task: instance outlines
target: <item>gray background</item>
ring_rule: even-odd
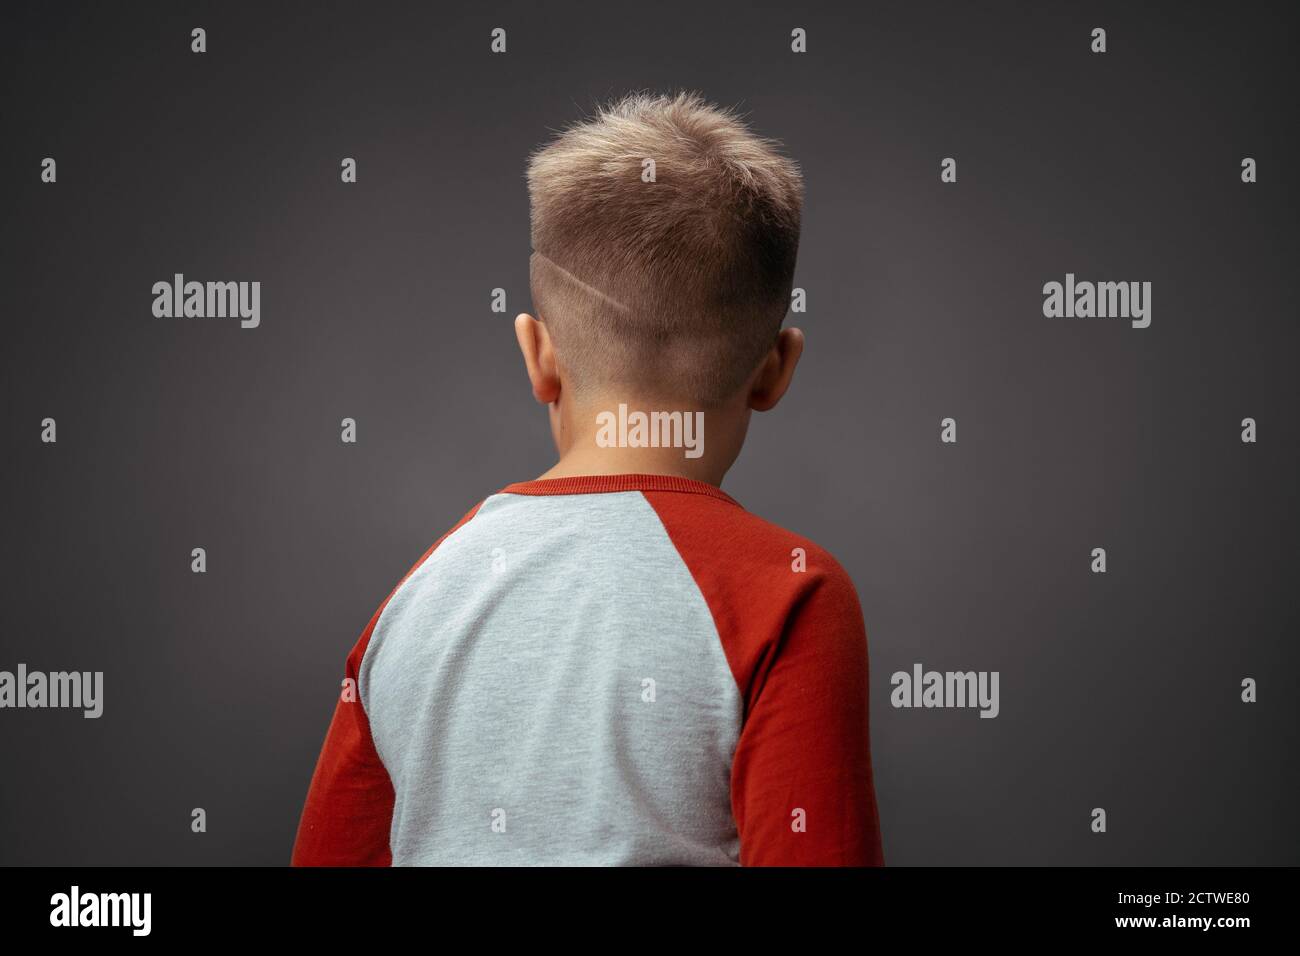
[[[477,499],[553,463],[543,410],[531,401],[509,324],[527,302],[526,152],[599,100],[634,89],[690,88],[745,111],[804,165],[808,189],[797,285],[808,289],[808,351],[787,402],[759,420],[725,488],[750,509],[828,546],[858,583],[871,642],[875,762],[887,860],[893,864],[1297,864],[1296,540],[1296,60],[1282,5],[1092,4],[612,4],[168,4],[2,5],[4,290],[1,668],[105,670],[105,717],[62,711],[0,711],[0,863],[285,864],[346,655],[375,608],[415,558]],[[917,661],[934,668],[1001,671],[1001,712],[890,709],[888,675]],[[1070,271],[1085,279],[1153,282],[1153,324],[1043,318],[1041,285]],[[261,280],[263,324],[153,318],[151,285],[177,272],[199,280]],[[810,53],[789,53],[791,27],[808,28]],[[509,53],[488,54],[492,27],[509,30]],[[359,183],[339,183],[341,157],[358,158]],[[341,417],[358,419],[358,445],[339,443]],[[1260,703],[1239,702],[1241,677],[1259,680]],[[1240,183],[1241,157],[1259,160],[1260,183]],[[1108,548],[1109,574],[1089,573],[1090,550]],[[958,445],[938,442],[942,417],[958,419]],[[1089,53],[1092,27],[1108,29],[1110,53]],[[191,27],[207,28],[209,53],[189,53]],[[939,183],[942,157],[959,160],[958,184]],[[38,181],[42,157],[58,159],[58,184]],[[43,417],[58,419],[58,445],[38,441]],[[1239,442],[1244,416],[1259,420],[1259,444]],[[494,286],[509,291],[508,315],[488,311]],[[1107,808],[1109,833],[1090,833],[1089,811]],[[190,573],[194,546],[208,549],[209,573]],[[191,808],[208,810],[208,833],[190,833]]]

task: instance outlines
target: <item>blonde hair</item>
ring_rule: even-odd
[[[717,404],[743,385],[775,341],[789,303],[799,238],[803,187],[798,165],[778,152],[779,144],[754,134],[734,113],[709,104],[697,94],[651,95],[639,92],[604,107],[591,119],[570,127],[531,156],[528,168],[532,248],[530,280],[534,308],[549,330],[562,365],[577,392],[626,389],[645,397],[685,399],[707,406]],[[645,173],[653,160],[653,180]]]

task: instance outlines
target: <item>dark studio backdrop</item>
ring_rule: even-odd
[[[0,864],[285,864],[347,654],[374,610],[415,559],[477,500],[554,462],[544,410],[532,402],[510,326],[529,307],[526,154],[555,130],[629,89],[693,89],[742,111],[802,164],[808,189],[796,286],[806,290],[808,350],[785,403],[757,419],[725,489],[751,510],[827,546],[858,584],[871,647],[874,763],[889,864],[1298,864],[1296,497],[1297,204],[1294,34],[1285,4],[764,3],[285,3],[19,4],[0,6],[4,282],[1,669],[104,671],[104,716],[69,710],[0,710]],[[890,674],[925,669],[1000,673],[1000,713],[891,707]],[[178,273],[199,281],[260,281],[260,322],[154,317],[152,286]],[[1043,285],[1077,279],[1151,283],[1149,328],[1118,318],[1046,318]],[[357,443],[340,441],[341,419],[356,419]],[[357,159],[357,182],[340,182],[343,158]],[[792,29],[807,30],[807,53],[791,52]],[[494,27],[506,29],[506,53],[490,52]],[[206,30],[207,52],[191,53],[193,28]],[[942,419],[955,419],[957,443],[941,442]],[[956,160],[957,182],[940,181],[944,158]],[[1258,182],[1242,182],[1244,158],[1257,161]],[[1257,421],[1257,442],[1242,442],[1243,418]],[[494,288],[506,290],[507,312],[490,310]],[[206,811],[207,832],[191,832],[193,809]]]

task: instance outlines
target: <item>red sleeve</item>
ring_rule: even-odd
[[[292,866],[390,866],[389,832],[394,802],[394,788],[374,746],[367,717],[355,688],[360,664],[377,620],[387,603],[387,599],[376,612],[346,660],[345,675],[354,691],[349,695],[340,694],[309,788],[291,859]]]
[[[291,858],[292,866],[391,866],[390,831],[395,795],[392,782],[372,740],[369,722],[356,688],[359,667],[376,625],[393,594],[447,537],[474,516],[477,505],[418,559],[373,615],[347,659],[344,673],[353,691],[349,696],[341,692],[312,778]]]
[[[870,750],[867,640],[860,605],[851,579],[829,553],[728,503],[699,495],[646,492],[710,606],[723,648],[744,702],[744,720],[731,771],[732,806],[740,839],[740,863],[747,866],[871,866],[884,864]],[[806,555],[806,570],[795,571],[797,547]]]
[[[773,645],[770,657],[751,677],[746,716],[732,768],[732,803],[741,839],[742,865],[881,865],[883,861],[870,755],[868,669],[866,636],[856,593],[843,571],[813,577],[811,591],[793,611],[781,639]]]

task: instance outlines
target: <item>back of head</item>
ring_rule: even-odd
[[[743,385],[775,341],[789,303],[800,229],[803,183],[797,166],[777,151],[777,144],[752,133],[733,113],[708,104],[697,95],[684,93],[672,96],[632,95],[600,110],[594,118],[569,128],[531,157],[528,173],[531,213],[531,288],[535,310],[547,327],[572,389],[582,395],[625,395],[714,406]]]

